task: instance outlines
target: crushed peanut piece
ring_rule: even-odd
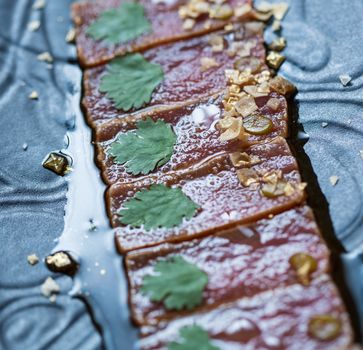
[[[187,30],[191,30],[194,26],[196,22],[195,21],[195,20],[188,18],[183,22],[183,29]]]
[[[245,95],[241,97],[235,105],[235,108],[239,114],[243,116],[241,117],[246,117],[251,114],[257,110],[258,110],[258,106],[257,106],[253,97],[249,95]]]
[[[55,280],[51,277],[47,277],[47,278],[41,286],[41,292],[44,296],[48,298],[52,295],[60,292],[60,287]]]
[[[280,51],[284,50],[286,46],[286,42],[285,38],[281,37],[278,38],[272,41],[268,47],[269,47],[269,49],[276,51]]]
[[[75,40],[76,36],[76,32],[74,28],[71,28],[68,32],[65,38],[65,41],[68,43],[73,43]]]
[[[296,272],[297,277],[299,281],[302,285],[307,286],[310,284],[311,276],[312,273],[316,271],[318,266],[317,262],[311,255],[304,253],[297,253],[290,257],[289,262],[292,267]]]
[[[280,76],[276,76],[269,81],[269,86],[271,90],[276,92],[287,97],[294,93],[296,90],[295,86],[292,83]]]
[[[350,83],[352,79],[351,76],[350,76],[346,74],[342,74],[344,75],[340,75],[339,77],[341,84],[345,87]]]
[[[33,32],[38,30],[39,29],[41,24],[40,21],[36,20],[29,22],[28,26],[28,30]]]
[[[328,123],[326,122],[322,122],[321,125],[323,128],[327,127],[328,125]]]
[[[259,179],[259,177],[255,170],[254,170],[250,168],[243,168],[237,170],[237,175],[240,182],[244,187],[247,187],[254,183],[257,183]]]
[[[274,69],[278,69],[282,64],[285,60],[285,57],[279,53],[275,51],[272,51],[267,55],[266,60],[267,64],[272,68]]]
[[[39,261],[39,259],[37,255],[36,254],[32,254],[28,256],[27,259],[27,260],[30,265],[34,265],[38,263]]]
[[[212,47],[212,51],[215,52],[219,52],[223,51],[224,47],[224,40],[223,36],[217,35],[215,34],[210,36],[209,43]]]
[[[285,196],[290,196],[294,194],[295,192],[295,190],[293,186],[288,182],[287,182],[284,188],[284,192]]]
[[[339,179],[339,177],[335,175],[331,176],[330,176],[329,180],[332,186],[334,186],[338,183]]]
[[[45,0],[36,0],[33,5],[32,8],[38,10],[43,9],[45,6],[46,5]]]
[[[29,99],[36,100],[40,97],[39,96],[37,92],[37,90],[36,92],[35,90],[31,92],[29,96]]]
[[[234,118],[234,120],[231,126],[226,129],[220,136],[220,140],[222,141],[226,141],[238,139],[243,139],[244,137],[244,131],[242,123],[242,118]]]
[[[39,61],[43,61],[46,62],[51,63],[53,62],[53,58],[51,54],[48,52],[44,52],[40,54],[37,57],[37,58]]]
[[[214,58],[206,57],[202,57],[200,61],[201,65],[201,71],[203,72],[208,70],[214,67],[218,67],[219,65],[219,64]]]
[[[273,110],[274,111],[275,111],[279,108],[280,104],[280,100],[276,98],[273,97],[271,98],[267,101],[266,106]]]
[[[278,20],[275,19],[272,24],[271,27],[274,32],[279,32],[281,29],[281,22],[282,21]]]
[[[245,4],[243,5],[238,7],[234,9],[234,13],[235,17],[240,18],[244,17],[245,16],[250,13],[251,13],[252,9],[251,5],[249,4]]]
[[[225,20],[233,16],[234,12],[231,6],[227,4],[221,4],[223,5],[218,5],[210,9],[209,14],[210,18]]]

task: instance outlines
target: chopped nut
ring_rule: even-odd
[[[65,41],[68,43],[73,43],[75,40],[76,36],[76,32],[74,28],[71,28],[68,32],[65,38]]]
[[[225,32],[226,31],[232,31],[234,29],[234,25],[232,23],[230,23],[228,24],[224,27]]]
[[[269,88],[268,91],[262,91],[264,90],[263,88],[261,92],[260,90],[259,92],[259,87],[255,85],[248,85],[243,87],[244,91],[250,95],[256,98],[257,97],[267,96],[269,92]],[[268,89],[268,86],[267,87]]]
[[[27,259],[27,260],[30,265],[34,265],[38,263],[39,261],[39,259],[37,255],[36,254],[32,254],[28,256]]]
[[[52,277],[48,277],[41,286],[41,292],[44,296],[48,298],[52,295],[60,292],[60,287]]]
[[[334,186],[338,183],[339,179],[339,177],[335,175],[331,176],[330,176],[329,180],[332,186]]]
[[[218,67],[219,65],[219,64],[214,58],[206,57],[202,57],[200,61],[201,65],[201,71],[203,72],[208,70],[214,67]]]
[[[259,177],[255,170],[254,170],[250,168],[243,168],[237,170],[237,175],[240,182],[243,186],[247,187],[251,185],[253,183],[257,183],[259,179]]]
[[[224,20],[225,20],[233,16],[234,13],[232,8],[230,5],[226,4],[222,4],[215,7],[211,8],[209,14],[211,19],[212,18]]]
[[[238,18],[241,18],[245,16],[251,12],[252,10],[252,8],[250,4],[245,4],[241,6],[239,6],[234,9],[234,16]]]
[[[278,69],[285,60],[285,57],[277,52],[273,51],[272,51],[267,55],[266,59],[267,63],[270,67],[274,69]]]
[[[293,186],[288,182],[287,182],[284,188],[284,192],[285,196],[290,196],[294,194],[295,192],[295,190]]]
[[[293,269],[296,271],[297,277],[300,283],[306,286],[310,284],[310,277],[312,273],[316,271],[318,266],[317,262],[312,256],[305,253],[297,253],[290,257],[289,262]]]
[[[211,35],[209,40],[209,44],[212,46],[212,51],[215,52],[219,52],[223,51],[224,47],[224,40],[222,36],[218,35]]]
[[[254,73],[258,72],[261,68],[261,61],[255,57],[244,57],[235,61],[234,66],[234,68],[240,71],[250,70],[250,73]]]
[[[56,272],[61,272],[69,274],[73,274],[77,269],[78,267],[77,263],[74,261],[68,253],[61,251],[48,256],[47,255],[46,261],[45,261],[49,269]]]
[[[285,49],[286,45],[286,40],[282,37],[280,37],[271,42],[270,46],[269,44],[269,49],[276,51],[281,51]]]
[[[25,152],[28,148],[28,144],[27,143],[23,143],[22,148]]]
[[[326,122],[322,122],[321,125],[323,128],[327,127],[328,125],[328,123]]]
[[[287,12],[289,7],[287,3],[281,2],[283,3],[279,3],[273,4],[273,14],[276,20],[280,20],[281,21],[284,17],[286,13]]]
[[[277,184],[278,181],[282,179],[282,174],[281,170],[277,170],[279,171],[271,171],[264,174],[262,178],[264,182],[273,184]]]
[[[275,198],[277,197],[285,194],[285,190],[286,182],[282,181],[280,181],[276,183],[267,183],[262,186],[261,190],[261,194],[269,198]]]
[[[344,87],[348,85],[351,81],[352,80],[351,76],[350,76],[346,74],[342,74],[344,75],[340,75],[339,78],[341,83]]]
[[[48,52],[44,52],[40,54],[37,57],[38,60],[46,62],[51,63],[53,62],[53,58],[51,54]]]
[[[342,325],[340,320],[334,316],[326,314],[321,315],[316,315],[312,317],[309,321],[308,329],[311,336],[319,340],[323,341],[327,341],[332,340],[336,338],[340,335],[342,329]]]
[[[272,24],[271,27],[274,32],[277,32],[281,30],[281,22],[282,21],[278,20],[275,19]]]
[[[253,97],[248,95],[245,95],[241,97],[235,105],[235,109],[236,109],[238,113],[244,117],[246,117],[251,114],[257,110],[258,110],[258,106],[257,106]]]
[[[229,157],[233,166],[237,167],[246,166],[250,166],[251,164],[251,158],[247,153],[243,152],[234,152],[229,154]]]
[[[42,9],[44,8],[46,3],[45,4],[45,0],[36,0],[33,5],[32,8],[38,10]]]
[[[37,92],[37,90],[36,92],[35,90],[31,92],[29,96],[29,99],[36,100],[40,97],[39,96]]]
[[[262,22],[261,22],[251,21],[253,22],[249,22],[245,23],[245,28],[247,33],[248,32],[250,34],[263,34],[263,33],[265,26]]]
[[[57,298],[57,295],[56,294],[52,294],[49,298],[49,300],[51,303],[55,303]]]
[[[43,163],[43,167],[47,169],[52,171],[58,175],[64,176],[69,170],[69,162],[66,156],[63,155],[55,152],[51,152]]]
[[[271,98],[267,101],[266,106],[268,107],[274,111],[275,111],[279,108],[280,104],[280,100],[276,98],[272,97],[274,98]]]
[[[227,141],[237,139],[243,139],[244,134],[244,130],[242,124],[242,118],[234,118],[234,120],[231,126],[226,129],[220,136],[220,140],[223,141]]]
[[[195,20],[188,18],[183,22],[183,29],[187,30],[191,30],[194,26],[196,22],[195,21]]]
[[[289,96],[295,92],[296,90],[295,86],[292,83],[285,79],[280,76],[276,76],[269,81],[269,86],[271,90],[285,96]]]
[[[36,20],[34,21],[29,22],[28,26],[28,30],[33,32],[38,30],[39,29],[41,24],[40,21]]]

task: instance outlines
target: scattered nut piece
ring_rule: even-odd
[[[237,175],[240,182],[244,187],[247,187],[254,183],[257,183],[259,179],[259,177],[255,170],[254,170],[250,168],[243,168],[237,170]]]
[[[45,6],[46,5],[45,0],[36,0],[33,5],[32,8],[38,10],[43,9]]]
[[[264,29],[265,27],[264,23],[255,21],[251,21],[253,22],[249,22],[245,23],[245,28],[246,32],[250,34],[254,34],[258,35],[259,34],[263,34]]]
[[[294,194],[295,192],[295,190],[293,186],[288,182],[287,182],[284,188],[284,192],[285,196],[290,196]]]
[[[274,32],[279,32],[281,29],[281,21],[275,19],[272,24],[271,27]]]
[[[22,148],[25,152],[28,148],[28,144],[27,143],[23,143]]]
[[[194,26],[196,22],[195,21],[195,20],[188,18],[183,22],[183,29],[187,30],[191,30]]]
[[[39,61],[43,61],[46,62],[51,63],[53,62],[53,58],[51,54],[48,52],[44,52],[40,54],[37,57],[37,58]]]
[[[234,25],[232,23],[228,23],[230,24],[225,25],[224,30],[227,31],[232,31],[234,29]]]
[[[31,92],[29,96],[29,99],[36,100],[40,97],[39,96],[37,92],[37,90],[36,92],[35,90]]]
[[[242,123],[242,118],[234,118],[234,120],[231,126],[226,129],[220,136],[220,140],[222,141],[226,141],[238,139],[243,139],[244,137],[244,131]]]
[[[326,122],[322,122],[321,125],[323,128],[327,127],[328,125],[328,123]]]
[[[285,60],[285,57],[279,53],[275,51],[272,51],[267,55],[266,60],[268,65],[272,68],[277,70],[282,64]]]
[[[234,9],[234,16],[238,18],[241,18],[245,16],[250,13],[251,13],[252,9],[251,5],[249,4],[245,4],[243,5],[238,7]]]
[[[341,84],[345,87],[350,83],[352,79],[351,76],[350,76],[346,74],[342,74],[344,75],[340,75],[339,77]]]
[[[331,176],[330,176],[329,180],[332,186],[334,186],[338,183],[339,179],[339,177],[335,175]]]
[[[235,105],[235,108],[237,111],[242,117],[246,117],[251,114],[257,110],[258,110],[258,106],[257,106],[253,97],[249,95],[245,95],[241,97]]]
[[[65,40],[68,43],[73,43],[75,40],[76,36],[76,32],[74,28],[71,28],[66,35]]]
[[[223,51],[224,47],[224,40],[222,36],[213,34],[215,35],[213,35],[210,36],[209,43],[212,47],[212,51],[215,52],[219,52]]]
[[[280,76],[276,76],[270,80],[268,84],[269,84],[270,89],[280,94],[288,97],[293,94],[296,90],[295,86],[292,83]]]
[[[276,51],[280,51],[284,50],[286,46],[286,42],[285,38],[281,37],[279,37],[271,42],[268,47],[269,47],[269,49]]]
[[[308,286],[310,283],[311,277],[310,277],[312,273],[316,271],[318,266],[317,262],[311,255],[304,253],[297,253],[290,257],[289,262],[292,267],[296,272],[299,282],[305,286]]]
[[[63,176],[67,174],[70,171],[69,162],[66,156],[62,154],[55,152],[50,152],[44,162],[42,163],[43,167],[47,169],[52,171],[58,175]]]
[[[271,98],[267,101],[266,106],[268,107],[274,111],[275,111],[279,108],[280,104],[280,100],[276,98],[272,97],[274,98]]]
[[[315,338],[319,340],[324,341],[332,340],[336,338],[340,335],[342,329],[342,325],[340,320],[334,316],[326,314],[321,315],[316,315],[312,317],[309,321],[308,330],[310,335]]]
[[[60,287],[52,277],[47,277],[47,278],[41,286],[41,292],[44,296],[48,298],[52,295],[60,292]]]
[[[201,71],[203,72],[215,67],[218,67],[219,65],[219,63],[213,58],[207,57],[203,57],[200,59],[201,67]]]
[[[29,22],[28,26],[28,30],[33,32],[38,30],[39,29],[41,24],[40,21],[36,20]]]
[[[36,265],[39,261],[39,259],[37,255],[36,254],[32,254],[28,256],[27,259],[28,263],[31,265]]]
[[[234,12],[232,8],[229,4],[222,4],[210,9],[209,14],[210,18],[225,20],[233,16]]]
[[[51,303],[55,303],[57,298],[57,295],[56,294],[52,294],[49,298],[49,300]]]

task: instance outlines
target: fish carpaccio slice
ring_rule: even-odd
[[[308,287],[296,284],[264,292],[249,298],[242,298],[232,303],[223,305],[210,311],[197,313],[191,316],[183,317],[167,322],[161,322],[155,327],[148,326],[142,327],[142,338],[139,345],[142,350],[165,350],[171,342],[180,340],[179,331],[184,327],[197,325],[206,331],[215,346],[222,350],[263,350],[267,349],[302,350],[349,350],[353,339],[348,315],[337,291],[332,281],[326,274],[316,279]],[[341,329],[337,337],[330,340],[320,340],[310,334],[309,329],[309,322],[318,315],[329,315],[335,318],[341,325]]]
[[[156,88],[152,94],[150,102],[143,107],[163,109],[172,109],[178,106],[195,102],[219,92],[224,91],[226,84],[225,69],[232,69],[239,57],[228,53],[236,41],[249,50],[249,56],[243,58],[245,67],[250,67],[253,74],[267,69],[265,62],[265,52],[262,35],[250,31],[242,25],[232,32],[222,32],[195,38],[185,41],[176,42],[153,48],[143,53],[144,58],[151,63],[160,65],[164,73],[164,79]],[[101,80],[107,70],[107,65],[89,69],[84,72],[84,96],[82,102],[89,124],[94,125],[121,116],[125,116],[137,111],[131,110],[127,112],[116,108],[114,103],[103,93],[99,91]],[[215,52],[210,42],[212,35],[224,35],[224,50]],[[217,65],[204,70],[201,63],[201,59],[206,57],[214,59]]]
[[[118,247],[120,252],[124,253],[131,250],[161,243],[189,239],[217,231],[239,223],[244,223],[259,219],[270,214],[276,214],[303,202],[305,195],[301,187],[301,180],[296,161],[292,154],[284,138],[279,137],[269,142],[254,145],[246,149],[245,153],[254,161],[248,166],[258,175],[259,180],[247,186],[241,184],[237,175],[238,170],[232,165],[228,156],[214,157],[196,171],[189,171],[162,181],[168,186],[180,188],[188,197],[200,207],[195,216],[189,220],[184,220],[179,226],[172,228],[160,228],[148,230],[122,225],[118,213],[126,201],[131,198],[139,191],[149,187],[154,181],[147,178],[138,182],[126,184],[115,184],[110,187],[106,195],[112,226],[117,228],[116,233]],[[262,194],[263,178],[268,174],[280,174],[283,180],[291,184],[295,191],[287,195],[282,195],[270,198]]]
[[[76,42],[78,55],[81,65],[85,67],[98,65],[104,63],[116,56],[131,52],[145,50],[161,44],[192,37],[200,35],[223,28],[228,22],[224,20],[216,19],[211,20],[204,18],[197,20],[195,26],[189,30],[183,29],[183,22],[178,13],[180,7],[187,4],[187,0],[156,1],[154,0],[140,0],[139,2],[144,8],[146,18],[151,22],[151,31],[131,41],[121,44],[111,44],[104,41],[96,41],[86,33],[90,24],[96,20],[103,11],[118,7],[123,3],[128,2],[123,0],[103,0],[101,1],[75,3],[72,8],[72,15],[76,29]],[[242,6],[245,4],[251,4],[252,0],[227,0],[226,2],[234,8]]]
[[[214,308],[220,304],[231,302],[243,297],[251,297],[262,292],[298,283],[300,281],[295,270],[291,266],[289,260],[294,254],[302,253],[311,255],[317,262],[317,270],[311,274],[310,278],[315,278],[327,272],[328,268],[329,253],[325,244],[322,240],[315,222],[312,212],[308,206],[301,206],[277,215],[270,219],[264,219],[246,226],[241,226],[228,230],[219,232],[211,236],[175,244],[165,244],[132,252],[127,255],[125,260],[130,289],[129,293],[132,317],[135,322],[140,325],[155,325],[161,320],[176,318],[184,314],[198,313],[202,309]],[[176,255],[197,266],[208,275],[208,283],[204,291],[202,304],[199,308],[183,312],[169,311],[160,303],[152,302],[149,297],[141,292],[143,278],[148,275],[158,261],[171,258]]]
[[[136,129],[137,122],[149,118],[155,120],[162,120],[171,125],[177,137],[172,157],[167,163],[147,175],[148,178],[153,177],[157,183],[167,176],[171,176],[173,172],[180,171],[184,172],[189,168],[195,168],[202,164],[209,158],[215,155],[238,151],[244,148],[246,143],[251,144],[274,138],[278,136],[287,137],[287,105],[285,97],[271,91],[267,96],[257,97],[255,101],[259,108],[257,112],[272,121],[273,127],[268,133],[261,135],[250,134],[246,131],[246,140],[221,141],[217,123],[224,110],[222,101],[223,95],[219,95],[197,103],[170,110],[161,111],[145,115],[141,114],[128,118],[127,122],[122,118],[115,119],[105,124],[100,125],[95,128],[95,139],[97,150],[97,158],[98,164],[101,169],[104,180],[107,184],[131,182],[145,177],[145,175],[133,175],[128,173],[123,164],[118,164],[115,160],[107,151],[112,143],[121,135]],[[280,103],[276,109],[272,109],[267,103],[271,98]]]

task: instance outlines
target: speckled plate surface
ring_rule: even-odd
[[[71,25],[69,14],[71,0],[48,0],[43,10],[32,9],[33,2],[26,0],[1,0],[0,5],[0,133],[0,239],[1,253],[0,276],[0,349],[70,349],[85,350],[102,348],[102,340],[84,303],[78,299],[68,295],[72,288],[72,281],[68,276],[52,275],[62,288],[55,304],[40,295],[40,286],[50,273],[42,262],[32,268],[25,257],[35,252],[42,259],[53,249],[63,229],[63,219],[67,185],[64,179],[42,168],[41,163],[48,152],[64,148],[64,134],[74,126],[75,106],[69,103],[70,97],[79,97],[81,72],[77,65],[74,47],[63,40]],[[334,252],[337,281],[350,287],[343,289],[358,332],[363,326],[363,157],[363,66],[363,22],[361,16],[363,12],[363,2],[359,0],[344,1],[338,0],[290,0],[290,9],[283,23],[282,35],[287,39],[288,45],[285,51],[287,62],[282,66],[281,73],[297,85],[299,92],[297,97],[299,129],[297,145],[305,145],[297,154],[305,177],[309,183],[310,204],[314,207],[325,236]],[[55,57],[52,65],[37,60],[37,54],[48,51]],[[353,81],[344,88],[337,77],[342,74],[349,74]],[[124,332],[120,332],[122,348],[130,350],[130,341]],[[30,21],[40,20],[40,27],[35,33],[26,29]],[[30,100],[27,96],[34,90],[38,91],[40,100]],[[338,183],[333,187],[328,179],[333,175],[340,177]],[[266,32],[266,40],[270,41],[274,33]],[[22,148],[25,142],[28,146],[26,151]]]

